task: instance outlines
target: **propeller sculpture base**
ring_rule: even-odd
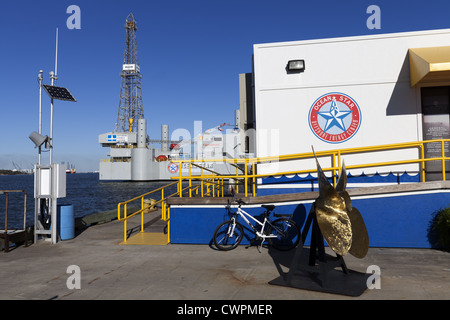
[[[367,280],[370,274],[362,273],[348,269],[342,256],[338,254],[334,257],[325,253],[324,239],[319,227],[316,216],[315,207],[314,203],[307,218],[302,234],[302,240],[296,248],[291,260],[289,271],[285,274],[278,265],[277,268],[281,276],[269,282],[269,284],[322,292],[351,296],[360,296],[367,288]],[[312,225],[311,244],[310,248],[304,248],[303,243]],[[277,253],[272,252],[272,256],[276,264],[282,260],[276,257]],[[287,253],[279,253],[279,255]]]

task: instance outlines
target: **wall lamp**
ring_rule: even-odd
[[[305,61],[303,60],[289,60],[286,69],[288,73],[299,73],[304,71],[305,69]]]

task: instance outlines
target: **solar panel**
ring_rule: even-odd
[[[76,100],[68,90],[68,89],[61,87],[54,86],[48,85],[43,85],[43,86],[51,98],[60,100],[71,101],[76,102]]]

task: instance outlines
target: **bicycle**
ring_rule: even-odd
[[[260,205],[266,210],[263,214],[263,222],[259,221],[241,208],[242,204],[246,204],[240,199],[233,198],[238,205],[237,211],[231,217],[231,219],[220,224],[216,229],[213,236],[213,240],[215,245],[219,250],[226,251],[236,248],[242,240],[244,235],[244,228],[242,224],[236,220],[240,216],[254,232],[257,240],[261,240],[261,248],[265,240],[274,248],[282,251],[286,251],[296,247],[300,239],[300,230],[296,223],[291,219],[291,215],[285,214],[280,214],[272,213],[276,205]],[[276,219],[272,221],[268,218],[271,212]],[[226,208],[229,210],[231,206],[229,201]],[[255,225],[251,223],[248,218],[254,221]],[[258,224],[261,230],[256,229]]]

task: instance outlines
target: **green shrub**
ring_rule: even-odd
[[[438,210],[435,214],[430,224],[429,230],[429,239],[433,247],[441,248],[446,250],[450,250],[450,207]]]

